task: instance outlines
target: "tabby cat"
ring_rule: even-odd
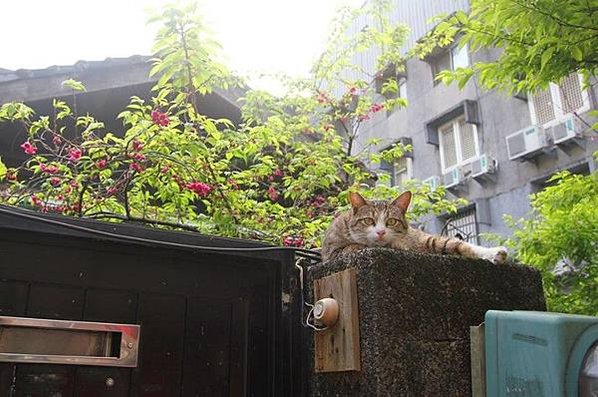
[[[431,235],[409,226],[405,217],[412,195],[408,190],[391,202],[383,201],[367,201],[359,193],[349,192],[349,199],[353,209],[336,216],[325,235],[321,252],[323,261],[333,259],[344,253],[355,251],[368,247],[385,247],[422,252],[458,255],[471,258],[482,258],[498,264],[504,263],[507,258],[507,249],[503,247],[487,248],[471,244],[457,238]]]

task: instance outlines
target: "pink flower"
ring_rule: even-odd
[[[101,160],[97,160],[95,164],[96,168],[100,169],[100,170],[104,169],[107,165],[107,160],[105,159],[99,159]]]
[[[79,161],[83,153],[81,149],[77,148],[73,148],[69,150],[68,154],[67,159],[72,162],[75,163]]]
[[[59,185],[61,181],[60,178],[56,177],[51,177],[49,181],[52,186],[57,186]]]
[[[185,187],[190,190],[197,194],[197,195],[201,197],[205,197],[210,193],[213,188],[208,184],[201,182],[190,182],[186,184],[185,183]]]
[[[300,237],[296,237],[288,236],[283,239],[283,244],[284,246],[295,247],[299,247],[303,246],[304,242],[304,240]]]
[[[40,170],[45,173],[52,174],[54,174],[58,172],[58,167],[54,165],[47,165],[42,163],[41,165],[40,163]]]
[[[78,188],[78,186],[79,186],[77,181],[75,180],[71,180],[69,183],[69,185],[73,188]]]
[[[163,173],[167,173],[170,169],[171,168],[167,165],[165,165],[161,168],[161,172]]]
[[[326,203],[326,199],[325,197],[321,195],[318,195],[309,200],[309,205],[314,207],[317,208],[321,207],[322,206]]]
[[[370,118],[370,116],[366,114],[367,115],[362,115],[358,116],[358,121],[362,121],[369,120]]]
[[[10,181],[13,181],[17,179],[17,177],[16,172],[8,171],[6,174],[6,179]]]
[[[271,185],[268,189],[268,194],[269,198],[273,201],[277,201],[280,196],[279,192],[272,186]]]
[[[28,141],[27,141],[20,145],[20,146],[24,151],[26,154],[31,155],[35,155],[37,152],[37,148],[33,144]]]
[[[151,112],[151,114],[152,122],[157,125],[164,127],[169,125],[170,121],[167,115],[166,114],[156,110],[155,110]]]
[[[143,172],[144,169],[143,168],[141,164],[137,163],[131,163],[130,166],[131,169],[139,173]]]
[[[139,162],[144,161],[146,160],[146,156],[140,153],[136,153],[133,157],[136,159],[134,160],[141,161]]]
[[[384,109],[384,105],[382,104],[375,103],[371,105],[370,110],[371,112],[375,113],[383,109]]]
[[[317,101],[322,104],[325,103],[327,103],[329,101],[328,97],[324,94],[320,93],[317,98]]]
[[[43,203],[43,201],[38,197],[34,194],[33,193],[30,197],[30,198],[32,205],[37,206],[41,206]]]
[[[62,140],[60,136],[56,135],[55,135],[52,140],[52,141],[55,146],[59,146],[62,142]]]
[[[357,88],[353,86],[351,87],[350,87],[349,91],[350,95],[356,95],[357,93]]]
[[[140,141],[136,139],[136,140],[133,141],[133,150],[137,152],[143,149],[144,147],[144,146],[143,142]]]
[[[282,170],[278,169],[276,169],[273,174],[273,176],[277,177],[281,177],[285,175],[284,174]]]

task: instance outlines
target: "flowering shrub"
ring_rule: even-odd
[[[398,145],[381,155],[369,156],[367,148],[357,153],[353,148],[360,124],[381,110],[407,104],[400,98],[374,102],[367,74],[360,80],[340,80],[337,65],[343,64],[336,52],[327,51],[316,66],[312,80],[290,81],[288,94],[281,99],[260,91],[248,91],[244,100],[242,125],[236,127],[228,120],[215,120],[202,115],[196,99],[218,87],[225,89],[235,82],[214,51],[215,46],[203,30],[194,5],[181,8],[169,8],[153,19],[162,24],[155,45],[156,56],[151,74],[159,76],[151,102],[134,96],[118,117],[126,128],[123,136],[106,130],[103,123],[88,115],[80,116],[63,101],[55,100],[53,116],[38,115],[23,103],[10,103],[0,106],[0,121],[20,122],[27,130],[28,138],[21,146],[28,158],[20,167],[6,168],[0,163],[0,182],[8,187],[1,200],[12,205],[30,206],[40,211],[115,221],[139,221],[158,226],[179,228],[220,235],[259,239],[289,246],[316,246],[336,211],[345,204],[348,189],[359,188],[369,197],[388,198],[397,195],[398,191],[385,185],[367,168],[371,161],[399,159],[409,147]],[[380,59],[398,64],[397,54],[406,28],[389,25],[386,16],[387,1],[374,1],[358,12],[374,13],[381,22],[379,31],[368,30],[358,37],[361,46],[343,43],[354,50],[374,45],[385,47]],[[457,203],[445,200],[443,189],[434,191],[413,180],[408,187],[416,192],[412,212],[414,218],[427,213],[455,210]],[[81,83],[68,81],[74,96],[85,89]],[[339,48],[340,32],[332,39],[331,48]],[[349,13],[338,23],[342,25],[358,14]],[[334,87],[344,90],[344,94],[333,95]],[[352,53],[343,52],[343,57],[351,59]],[[322,90],[324,80],[329,91]]]

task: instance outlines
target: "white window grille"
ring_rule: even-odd
[[[478,244],[478,228],[475,207],[454,215],[446,219],[444,227],[441,233],[442,235],[447,236],[460,238],[469,243]]]
[[[466,123],[464,117],[461,116],[443,125],[438,128],[439,136],[439,142],[442,172],[447,173],[452,167],[468,164],[479,156],[479,144],[476,124]]]
[[[528,102],[529,104],[532,123],[547,127],[560,123],[572,112],[582,113],[590,109],[590,99],[587,91],[582,89],[582,76],[576,73],[573,73],[568,76],[559,84],[551,83],[547,89],[534,94]]]

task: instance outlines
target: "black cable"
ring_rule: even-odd
[[[296,255],[317,261],[322,261],[318,252],[302,248],[269,246],[265,247],[223,247],[205,246],[165,241],[151,239],[126,235],[104,231],[47,218],[38,215],[33,213],[29,214],[24,212],[29,210],[21,209],[17,211],[0,206],[0,213],[24,218],[72,229],[119,239],[151,244],[204,251],[217,252],[253,252],[276,251],[293,251]]]

